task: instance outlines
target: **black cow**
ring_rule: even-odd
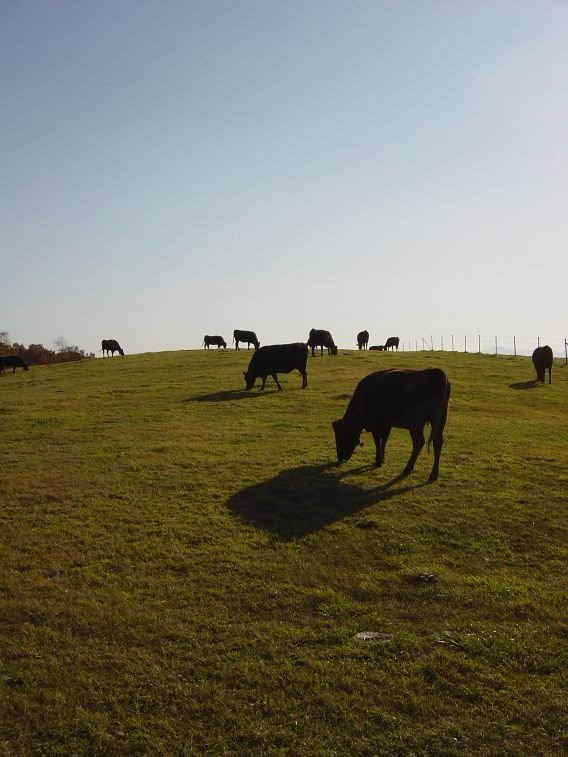
[[[389,337],[386,342],[384,346],[385,351],[386,350],[390,349],[394,350],[395,347],[398,352],[399,346],[399,341],[400,343],[399,337]]]
[[[251,359],[248,369],[244,374],[246,389],[250,390],[254,385],[257,378],[262,378],[261,390],[263,390],[268,375],[272,376],[279,390],[283,390],[277,378],[277,373],[289,373],[294,370],[298,370],[303,378],[302,388],[306,388],[308,384],[306,367],[308,356],[308,346],[303,343],[292,343],[290,344],[264,346],[255,351]]]
[[[532,354],[532,360],[537,376],[537,381],[544,383],[545,381],[545,377],[546,369],[548,369],[549,384],[551,384],[551,371],[553,364],[553,353],[551,348],[547,345],[543,346],[537,347]]]
[[[103,357],[105,357],[105,352],[113,357],[115,352],[117,352],[124,357],[124,351],[116,340],[111,339],[109,340],[102,340],[102,347]]]
[[[211,345],[216,345],[218,349],[221,347],[226,348],[226,343],[222,336],[217,336],[219,335],[213,336],[205,335],[204,338],[203,344],[205,348],[209,349]]]
[[[357,334],[357,344],[359,350],[364,350],[368,349],[369,333],[366,329]]]
[[[385,345],[371,345],[373,346],[369,347],[369,350],[379,351],[383,351],[385,349],[384,346]]]
[[[18,355],[4,355],[0,357],[0,373],[5,374],[5,367],[12,367],[14,374],[17,367],[21,367],[26,371],[30,370],[22,358]]]
[[[326,330],[312,328],[309,333],[307,344],[312,350],[312,356],[314,356],[316,347],[321,347],[321,354],[323,357],[323,349],[327,347],[328,355],[337,355],[337,347],[330,332]]]
[[[424,426],[430,422],[431,432],[428,446],[433,442],[435,458],[429,481],[433,482],[438,478],[440,457],[443,443],[443,431],[447,419],[450,390],[450,384],[445,373],[441,369],[432,368],[423,370],[404,370],[392,369],[371,373],[359,382],[342,419],[334,421],[332,425],[335,433],[338,462],[350,459],[356,446],[360,443],[360,434],[364,429],[372,433],[376,448],[375,466],[380,467],[383,463],[386,444],[392,427],[409,429],[413,445],[412,453],[400,477],[410,474],[425,443]]]
[[[234,330],[233,335],[233,341],[236,346],[236,350],[239,350],[239,342],[247,343],[247,349],[250,349],[250,344],[253,344],[256,350],[258,350],[260,346],[260,343],[254,331],[238,330]]]

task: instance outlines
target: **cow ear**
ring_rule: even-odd
[[[243,371],[243,376],[246,377],[246,372]]]
[[[332,426],[335,431],[340,425],[340,420],[336,420],[332,422]]]

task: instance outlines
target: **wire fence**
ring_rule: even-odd
[[[399,348],[406,351],[448,351],[503,355],[531,355],[536,347],[548,344],[551,348],[555,357],[564,357],[568,363],[568,341],[566,337],[527,337],[509,336],[457,335],[451,334],[447,335],[434,335],[415,337],[401,338]]]

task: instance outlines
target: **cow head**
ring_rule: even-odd
[[[331,423],[335,433],[337,457],[339,463],[350,459],[356,446],[362,446],[359,433],[348,426],[342,418]]]
[[[332,355],[337,355],[337,351],[338,349],[336,345],[334,344],[332,344],[330,348],[331,354]]]
[[[249,390],[253,388],[256,380],[256,378],[250,371],[248,372],[243,372],[244,380],[245,378],[246,389]]]

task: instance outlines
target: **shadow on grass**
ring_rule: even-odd
[[[510,384],[508,387],[517,390],[522,390],[534,388],[540,385],[540,382],[535,379],[533,380]]]
[[[397,486],[403,479],[399,476],[371,490],[365,490],[353,483],[346,483],[341,480],[364,470],[369,470],[368,465],[355,471],[351,470],[340,476],[329,472],[337,467],[335,463],[316,466],[303,466],[282,471],[273,478],[241,490],[229,499],[227,505],[230,511],[244,521],[273,534],[283,541],[290,541],[315,532],[377,503],[386,501],[414,489],[422,487],[425,483]]]
[[[249,398],[253,398],[259,396],[259,392],[252,391],[248,391],[244,389],[236,389],[234,390],[222,391],[204,395],[198,395],[181,400],[185,403],[198,402],[222,402],[231,401]]]

